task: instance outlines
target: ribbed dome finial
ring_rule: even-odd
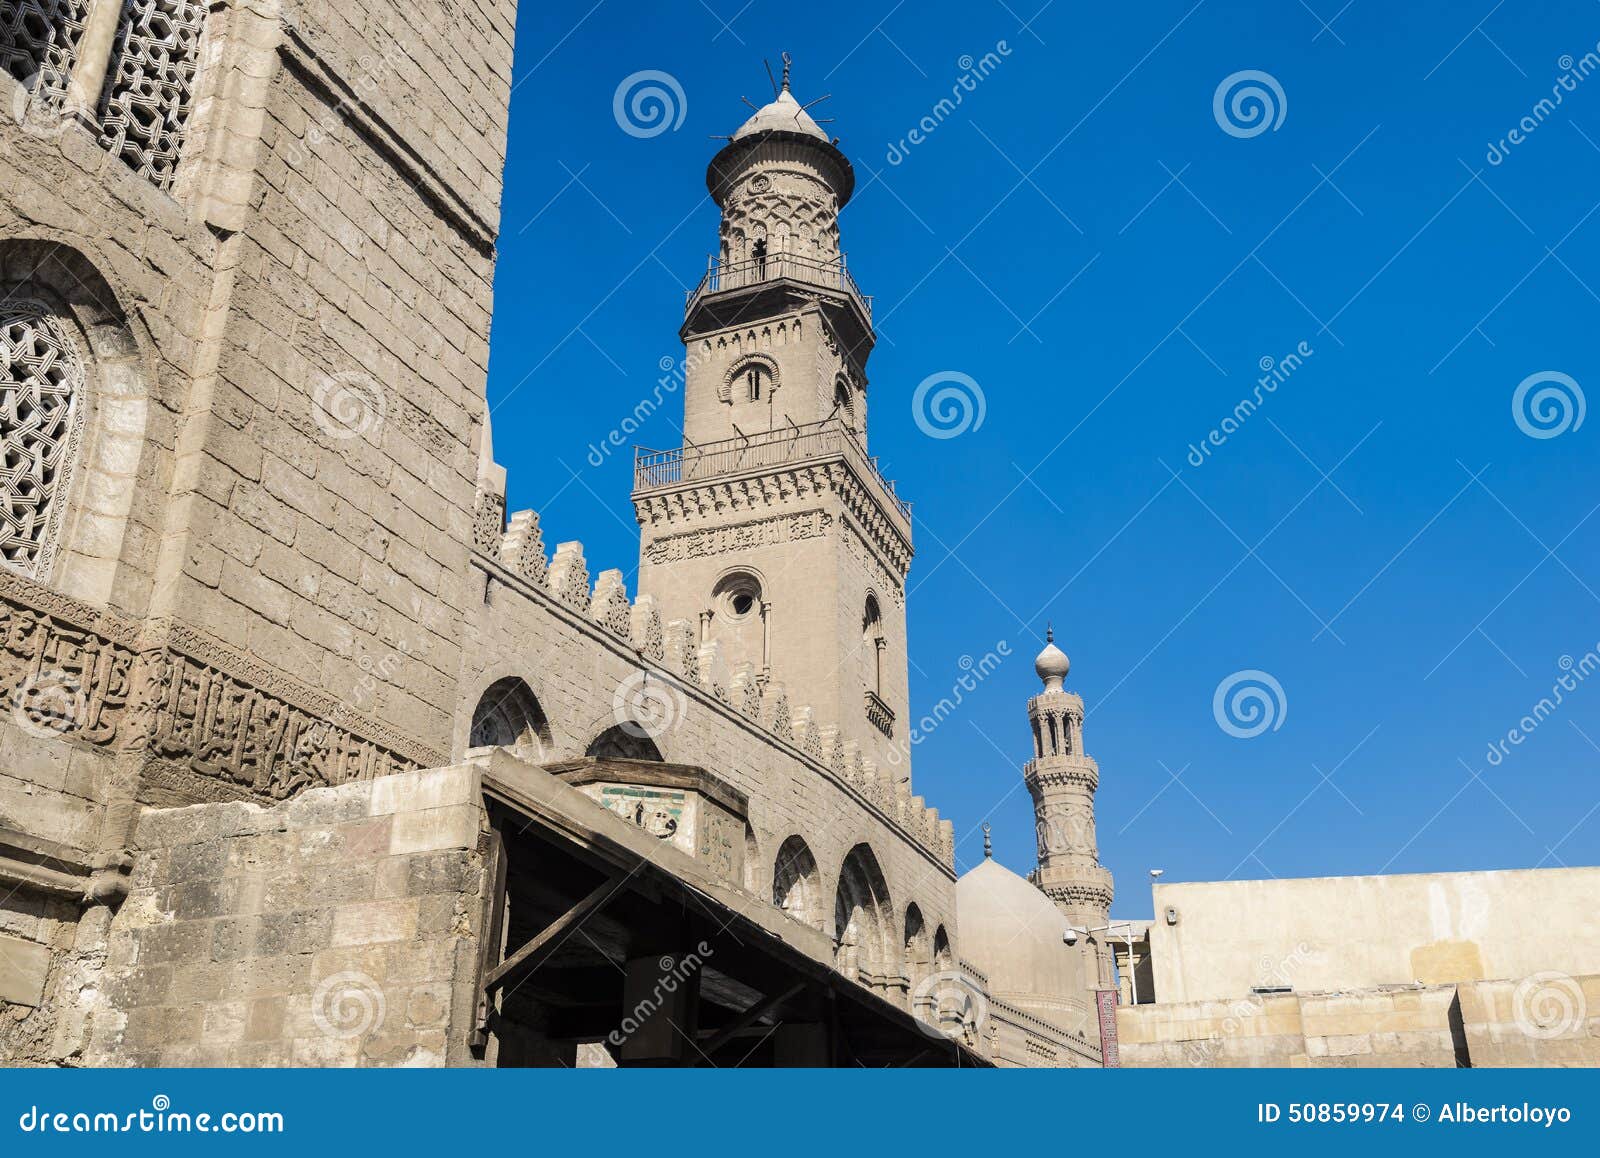
[[[989,860],[993,855],[990,831],[990,826],[986,821],[982,826],[984,845],[984,857]]]

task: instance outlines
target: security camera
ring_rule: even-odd
[[[1078,932],[1075,928],[1069,927],[1063,932],[1063,941],[1068,947],[1073,946],[1077,943],[1078,937]]]
[[[1164,869],[1154,868],[1149,870],[1149,875],[1153,882],[1164,874]]]

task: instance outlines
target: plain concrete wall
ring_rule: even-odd
[[[1594,904],[1600,893],[1600,867],[1173,884],[1154,887],[1155,923],[1150,931],[1157,1002],[1227,1001],[1248,995],[1254,987],[1288,985],[1298,992],[1517,978],[1552,970],[1571,975],[1600,973],[1600,916]],[[1168,909],[1176,910],[1177,924],[1168,924]]]

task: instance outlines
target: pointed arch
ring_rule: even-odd
[[[642,725],[631,723],[610,726],[593,739],[585,750],[585,756],[606,759],[629,759],[662,762],[664,758],[658,746]]]
[[[509,676],[496,681],[485,690],[474,710],[468,740],[469,748],[503,747],[526,759],[537,762],[543,760],[552,747],[549,725],[537,698],[527,683],[519,677]]]
[[[0,473],[0,552],[5,566],[90,602],[115,606],[118,590],[135,590],[138,584],[118,583],[123,570],[152,571],[156,549],[150,537],[128,534],[133,521],[159,527],[159,505],[164,496],[142,485],[147,457],[160,452],[145,436],[150,406],[148,383],[154,379],[142,350],[147,348],[114,287],[86,255],[69,245],[40,237],[0,240],[0,438],[6,469]]]
[[[835,900],[835,925],[834,934],[836,965],[840,972],[872,988],[887,989],[899,976],[899,939],[893,928],[893,910],[888,887],[877,858],[868,845],[864,843],[851,848],[841,866]]]
[[[915,1001],[919,994],[919,989],[934,971],[931,936],[919,905],[913,902],[906,907],[902,951],[907,983]]]
[[[773,903],[794,918],[820,930],[823,926],[820,874],[816,860],[803,838],[796,834],[789,837],[782,843],[774,862],[773,885]]]

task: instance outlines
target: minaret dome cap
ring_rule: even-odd
[[[1053,643],[1053,628],[1047,627],[1047,642],[1045,648],[1040,652],[1035,661],[1035,672],[1043,682],[1046,691],[1063,691],[1064,681],[1070,670],[1070,661],[1067,655]]]

